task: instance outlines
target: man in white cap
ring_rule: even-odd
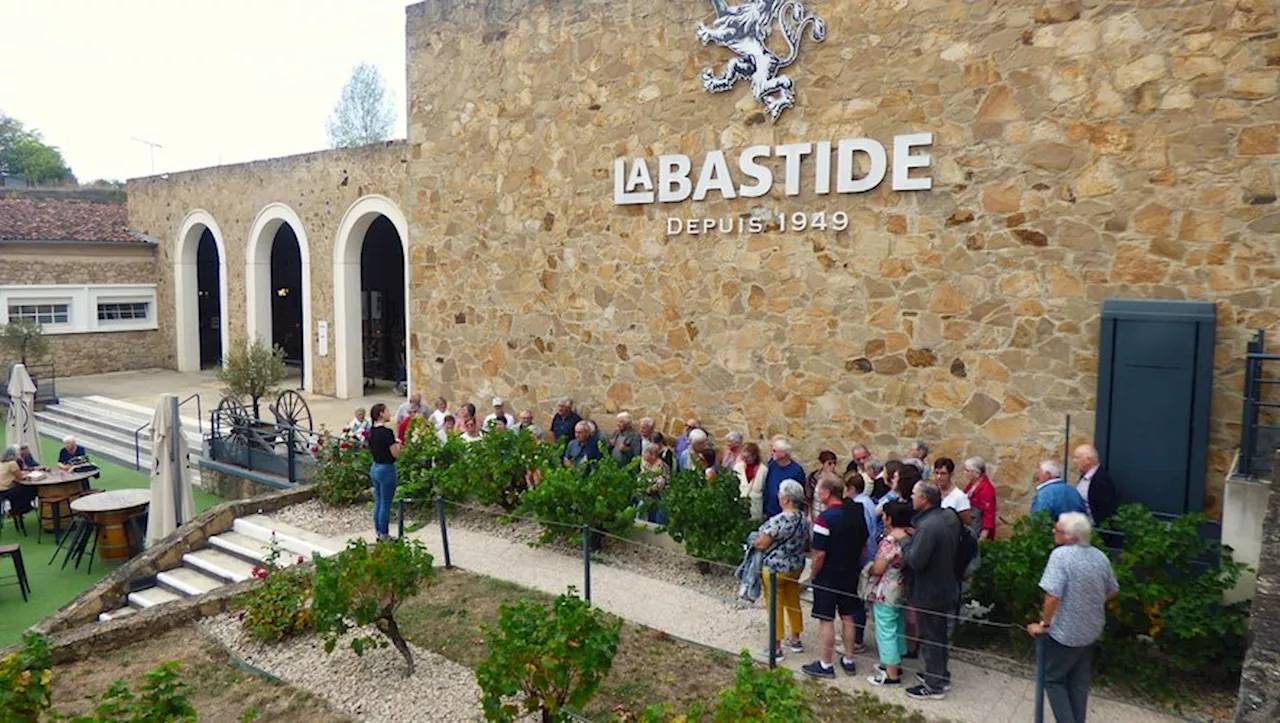
[[[483,422],[483,427],[485,430],[489,429],[492,422],[500,416],[506,421],[507,430],[513,428],[516,423],[514,417],[505,411],[505,402],[503,398],[499,397],[493,397],[492,403],[494,412],[486,416]]]

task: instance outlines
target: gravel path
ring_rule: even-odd
[[[437,721],[444,723],[459,721],[483,721],[480,703],[480,693],[471,670],[436,654],[411,645],[417,669],[412,678],[404,678],[405,662],[393,647],[375,648],[360,656],[351,651],[347,643],[352,634],[342,640],[332,655],[326,655],[321,641],[313,634],[276,644],[262,644],[248,637],[243,631],[237,615],[225,614],[200,621],[200,627],[227,646],[245,661],[323,699],[336,709],[362,721],[393,723],[404,721]]]

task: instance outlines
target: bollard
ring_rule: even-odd
[[[405,518],[405,510],[406,504],[403,498],[398,501],[398,530],[397,539],[400,540],[404,538],[405,532],[404,526]]]
[[[584,598],[586,602],[591,603],[591,572],[590,568],[591,552],[590,548],[591,534],[590,528],[586,525],[582,525],[582,529],[584,572]]]
[[[1036,637],[1036,656],[1035,689],[1034,723],[1044,723],[1044,638],[1047,633]]]
[[[452,569],[451,559],[448,538],[443,496],[437,495],[435,499],[438,519],[440,527],[445,569]]]
[[[776,635],[777,615],[777,572],[769,569],[768,574],[769,583],[768,602],[769,609],[768,622],[768,661],[770,670],[776,668],[777,662],[777,639]]]

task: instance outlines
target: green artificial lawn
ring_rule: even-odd
[[[19,543],[32,592],[30,599],[24,603],[17,585],[15,576],[11,558],[0,559],[0,649],[19,641],[24,630],[51,614],[115,570],[119,563],[105,563],[100,559],[94,560],[92,574],[87,573],[88,556],[77,570],[70,563],[65,570],[61,568],[62,555],[54,565],[48,565],[56,547],[52,533],[43,533],[37,543],[39,515],[37,509],[25,515],[27,538],[13,527],[12,520],[5,516],[0,534],[0,544]],[[90,458],[101,471],[101,477],[91,481],[96,489],[150,488],[148,472],[124,467],[93,457],[93,449],[88,448]],[[42,464],[49,465],[57,460],[60,442],[42,437],[40,454],[36,457]],[[193,500],[198,512],[222,502],[219,498],[196,488]],[[4,427],[0,424],[0,450],[6,446]]]

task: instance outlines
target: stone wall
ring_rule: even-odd
[[[156,248],[140,242],[135,245],[117,244],[80,245],[76,244],[6,243],[4,249],[4,263],[0,265],[0,284],[156,284]],[[60,377],[152,368],[162,366],[161,334],[157,331],[114,331],[70,334],[51,334],[47,336],[56,371]],[[165,313],[166,299],[157,296],[157,313]],[[0,366],[16,361],[0,352]]]
[[[1257,574],[1256,590],[1251,603],[1250,642],[1242,673],[1235,720],[1241,723],[1268,723],[1280,719],[1280,494],[1270,494],[1263,525],[1262,547]],[[1280,453],[1273,464],[1272,486],[1280,489]]]
[[[335,376],[333,361],[333,256],[339,224],[350,205],[365,195],[380,194],[400,202],[405,196],[406,163],[409,149],[401,142],[329,151],[132,180],[128,184],[130,223],[133,229],[159,239],[157,296],[161,301],[159,352],[161,367],[176,368],[174,258],[177,235],[186,216],[197,208],[207,211],[220,226],[227,255],[228,305],[221,316],[229,328],[232,347],[245,343],[247,323],[245,280],[247,239],[256,218],[265,206],[278,202],[289,206],[301,219],[309,248],[313,328],[307,331],[315,345],[315,321],[328,320],[331,332],[330,355],[312,357],[316,393],[334,394]]]
[[[1006,515],[1025,509],[1033,467],[1042,457],[1061,459],[1064,414],[1085,440],[1093,423],[1100,303],[1110,297],[1210,300],[1219,312],[1207,506],[1215,512],[1238,433],[1242,357],[1252,328],[1280,334],[1280,209],[1276,202],[1280,57],[1275,8],[1267,0],[1009,3],[882,0],[826,0],[809,4],[828,22],[825,43],[804,43],[798,62],[786,70],[797,83],[797,105],[771,124],[744,85],[717,97],[702,91],[698,72],[732,57],[723,48],[699,45],[694,30],[713,16],[707,2],[457,0],[408,7],[410,194],[413,380],[421,392],[477,400],[495,392],[548,412],[556,396],[571,393],[599,412],[627,408],[661,418],[666,426],[695,413],[719,433],[736,427],[758,438],[781,433],[796,437],[803,462],[862,440],[884,455],[921,436],[952,457],[981,454],[992,464]],[[896,133],[933,132],[933,190],[814,196],[806,181],[799,195],[657,206],[613,206],[613,159],[714,150],[861,136],[888,143]],[[848,212],[853,224],[844,232],[666,236],[667,216],[716,217],[817,210]]]

